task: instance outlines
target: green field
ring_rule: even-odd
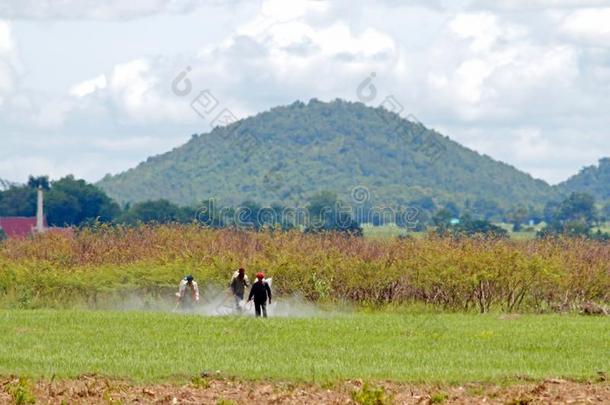
[[[427,232],[416,232],[403,228],[401,228],[394,224],[378,226],[374,226],[370,224],[365,224],[362,226],[364,236],[370,238],[389,238],[403,236],[423,237]],[[544,228],[545,224],[541,223],[533,227],[523,226],[524,231],[514,232],[512,224],[506,223],[495,223],[495,225],[499,226],[508,231],[511,239],[518,240],[532,240],[536,238],[537,232]],[[599,227],[592,227],[592,233],[599,231],[603,233],[610,233],[610,223],[607,223]]]
[[[318,382],[356,378],[379,380],[426,382],[502,381],[516,377],[546,378],[551,377],[586,378],[610,369],[610,321],[606,318],[571,315],[533,315],[515,316],[460,314],[363,313],[330,315],[311,318],[271,318],[264,320],[241,317],[206,317],[165,313],[28,310],[0,310],[0,375],[16,374],[34,377],[72,377],[85,373],[92,373],[144,382],[151,382],[187,379],[206,370],[243,379],[262,379]]]

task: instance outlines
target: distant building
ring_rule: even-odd
[[[31,235],[37,232],[37,217],[0,217],[0,228],[4,231],[8,238],[23,238]],[[46,219],[43,223],[46,228]]]
[[[48,229],[46,219],[44,216],[44,197],[42,188],[39,188],[37,198],[37,212],[35,217],[0,217],[0,229],[2,229],[8,238],[24,238],[37,233],[43,233]]]

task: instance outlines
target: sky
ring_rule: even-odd
[[[30,174],[57,178],[69,174],[91,181],[127,170],[152,155],[163,153],[186,142],[192,134],[210,132],[217,112],[228,112],[230,117],[241,118],[296,101],[346,99],[377,107],[391,96],[402,116],[420,121],[468,147],[555,184],[610,154],[610,0],[369,0],[355,1],[257,0],[2,0],[0,7],[0,179],[24,182]]]

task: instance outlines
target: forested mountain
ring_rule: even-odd
[[[516,206],[541,207],[548,199],[556,197],[557,191],[546,183],[516,169],[464,147],[422,124],[404,119],[382,108],[371,108],[362,104],[338,100],[327,103],[313,99],[308,103],[296,102],[288,106],[279,107],[224,127],[217,127],[209,133],[193,136],[189,142],[163,155],[152,157],[136,167],[116,176],[107,176],[97,184],[120,203],[165,198],[181,205],[190,205],[213,197],[223,204],[238,204],[249,199],[264,204],[280,203],[284,205],[304,203],[308,197],[321,190],[332,190],[347,202],[354,199],[380,205],[403,206],[423,197],[431,197],[437,205],[450,201],[464,206],[499,207],[503,209]]]
[[[564,182],[558,185],[559,189],[564,193],[579,192],[587,193],[595,197],[598,201],[610,203],[610,158],[604,158],[599,161],[599,166],[593,165],[582,169],[579,173],[573,176]]]

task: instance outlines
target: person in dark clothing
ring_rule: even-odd
[[[256,317],[260,317],[262,312],[263,317],[267,317],[266,305],[268,300],[271,305],[272,295],[271,290],[269,284],[263,279],[265,278],[264,273],[260,272],[256,275],[257,280],[252,286],[249,294],[248,303],[254,299]]]
[[[244,269],[240,268],[239,270],[235,272],[231,280],[230,284],[230,288],[234,297],[236,309],[240,312],[242,309],[241,304],[244,298],[244,294],[246,289],[249,285],[249,281]]]

